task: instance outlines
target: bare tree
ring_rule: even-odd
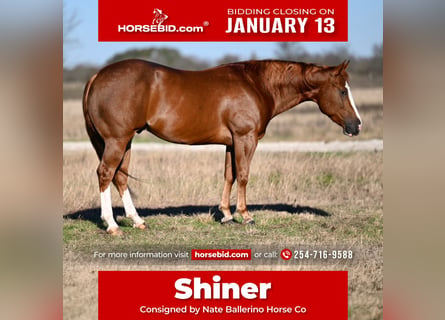
[[[74,10],[72,11],[68,9],[67,8],[66,2],[64,0],[63,7],[63,44],[64,54],[63,61],[65,64],[66,58],[66,53],[69,47],[77,42],[77,39],[73,38],[72,35],[73,30],[79,25],[80,21],[78,17],[77,12]]]
[[[217,60],[217,64],[219,65],[224,64],[236,62],[240,60],[240,57],[236,55],[232,54],[227,54]]]
[[[287,60],[302,61],[306,59],[308,55],[307,51],[306,51],[301,43],[293,42],[278,42],[277,44],[277,48],[275,51],[276,57],[279,59]]]

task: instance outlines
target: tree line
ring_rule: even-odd
[[[326,52],[317,54],[309,53],[302,44],[293,42],[279,42],[276,46],[274,59],[310,62],[326,65],[335,65],[340,63],[346,59],[351,60],[348,70],[351,75],[354,85],[363,87],[376,86],[382,86],[383,66],[383,44],[375,45],[373,49],[373,55],[369,57],[358,57],[350,53],[346,47],[338,47]],[[191,70],[201,70],[216,65],[243,60],[236,55],[230,54],[222,57],[216,61],[208,61],[192,56],[183,55],[179,50],[167,47],[159,48],[132,49],[113,55],[104,65],[130,58],[138,58],[148,60],[176,68]],[[72,68],[64,68],[63,78],[64,82],[85,82],[103,66],[96,66],[80,64]],[[257,59],[253,54],[250,59]]]

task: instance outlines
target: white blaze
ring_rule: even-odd
[[[350,87],[348,82],[346,82],[345,86],[348,92],[348,97],[351,104],[357,117],[360,121],[362,124],[362,121],[357,108],[354,101]]]

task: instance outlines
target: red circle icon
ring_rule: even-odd
[[[281,252],[281,258],[284,260],[290,260],[292,257],[292,251],[289,249],[283,249]]]

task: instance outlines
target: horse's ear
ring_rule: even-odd
[[[342,74],[346,69],[348,66],[350,62],[350,60],[344,60],[342,63],[335,68],[335,76]]]

